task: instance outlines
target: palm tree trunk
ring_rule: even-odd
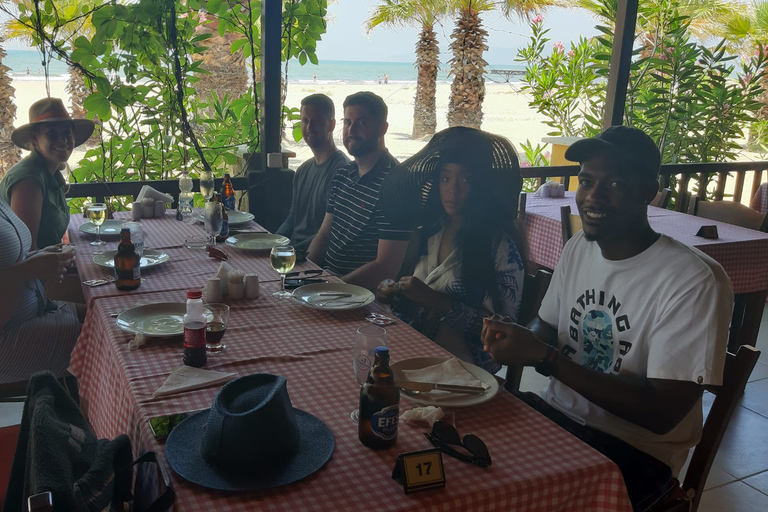
[[[78,68],[70,65],[69,70],[70,77],[65,91],[70,95],[70,100],[72,112],[72,117],[76,119],[85,119],[87,112],[83,105],[86,98],[90,92],[85,83],[83,75]],[[98,117],[93,120],[97,124],[93,134],[87,142],[95,142],[99,141],[101,130],[101,122]]]
[[[473,9],[466,9],[461,11],[456,26],[451,36],[452,41],[450,46],[453,56],[449,63],[453,79],[449,104],[448,121],[449,126],[462,126],[480,129],[483,117],[482,106],[485,94],[484,79],[484,71],[487,63],[483,58],[483,52],[489,48],[485,43],[488,32],[482,28],[479,12]]]
[[[2,63],[7,55],[2,46],[5,38],[0,38],[0,178],[5,175],[6,171],[12,166],[20,160],[21,154],[20,149],[15,146],[11,141],[11,134],[14,129],[13,125],[17,109],[13,99],[15,95],[15,89],[12,85],[12,81],[7,72],[11,70]]]
[[[417,77],[417,87],[414,108],[414,116],[412,138],[416,139],[433,135],[436,130],[436,81],[439,68],[439,48],[437,38],[432,25],[424,25],[416,46],[418,76]]]

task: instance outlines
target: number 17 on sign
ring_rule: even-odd
[[[412,492],[445,486],[445,478],[442,461],[441,454],[438,449],[430,449],[426,450],[402,453],[399,455],[394,469],[392,474],[392,478],[402,483],[406,494]]]

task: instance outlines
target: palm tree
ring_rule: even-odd
[[[488,48],[486,44],[487,31],[483,28],[480,16],[482,12],[498,9],[506,18],[515,15],[527,18],[547,6],[562,5],[563,0],[449,0],[449,8],[458,15],[455,28],[452,33],[450,46],[453,56],[449,63],[451,70],[448,74],[454,77],[451,87],[448,116],[448,126],[465,126],[479,129],[483,119],[482,106],[485,94],[484,74],[487,63],[482,56]]]
[[[15,93],[15,89],[12,85],[12,80],[8,74],[9,68],[2,63],[6,56],[6,53],[3,48],[4,38],[0,37],[0,179],[10,167],[20,160],[21,154],[20,150],[11,141],[11,134],[14,129],[14,121],[17,109],[13,99]]]
[[[436,81],[439,68],[439,48],[434,24],[447,13],[447,3],[443,0],[384,0],[376,8],[365,24],[368,34],[376,27],[380,25],[396,28],[407,26],[414,26],[420,28],[419,38],[415,46],[416,55],[417,81],[412,135],[415,139],[433,135],[436,130]]]
[[[201,21],[196,30],[196,34],[210,34],[209,38],[201,43],[207,48],[201,53],[193,54],[193,60],[203,60],[202,67],[208,73],[196,73],[198,81],[194,86],[198,96],[205,100],[210,100],[210,93],[215,93],[220,100],[228,94],[230,99],[235,99],[246,93],[248,86],[248,75],[243,52],[239,50],[233,53],[230,49],[232,44],[240,36],[227,31],[223,36],[218,33],[218,20],[209,14],[201,13]]]

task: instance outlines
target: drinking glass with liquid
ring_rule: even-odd
[[[97,232],[97,239],[91,242],[90,245],[97,246],[105,245],[106,243],[100,239],[100,228],[106,220],[107,214],[107,207],[105,203],[93,203],[95,204],[88,205],[86,211],[87,217],[94,226],[96,226]]]
[[[274,292],[272,296],[279,298],[286,298],[292,296],[291,292],[287,292],[284,285],[285,279],[285,275],[292,270],[296,262],[296,256],[295,249],[291,246],[276,246],[272,248],[270,255],[270,261],[272,268],[280,274],[281,282],[281,286],[280,291]]]

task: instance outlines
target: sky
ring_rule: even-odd
[[[365,34],[363,24],[380,2],[373,0],[338,0],[328,7],[330,22],[326,33],[318,44],[317,55],[320,60],[340,60],[396,62],[414,62],[414,48],[419,30],[414,28],[389,29],[379,26],[369,35]],[[481,14],[484,28],[489,32],[488,41],[489,50],[484,57],[490,64],[501,65],[512,64],[518,48],[524,46],[531,34],[528,23],[518,19],[508,20],[495,11]],[[554,41],[575,41],[582,35],[589,37],[597,34],[595,27],[597,20],[584,10],[556,8],[544,12],[545,26],[551,29],[548,37]],[[450,35],[454,27],[453,20],[449,19],[436,28],[440,42],[441,62],[449,61],[448,48]]]
[[[318,44],[317,55],[320,60],[376,61],[387,62],[411,62],[415,60],[414,49],[419,29],[411,28],[390,29],[378,26],[372,34],[365,34],[363,24],[380,2],[376,0],[337,0],[328,7],[330,20],[327,32]],[[509,65],[513,63],[518,48],[525,45],[530,34],[529,23],[518,19],[508,20],[496,12],[482,13],[483,25],[488,32],[488,51],[484,58],[492,65]],[[589,37],[598,33],[595,27],[597,20],[584,10],[556,8],[544,12],[545,26],[551,29],[548,35],[552,42],[559,41],[566,43],[577,40],[580,35]],[[447,62],[450,58],[448,51],[450,34],[454,27],[453,20],[448,19],[436,28],[441,51],[441,62]],[[27,45],[14,41],[7,41],[4,46],[8,49],[26,49]],[[7,16],[0,12],[0,19],[4,20]]]

